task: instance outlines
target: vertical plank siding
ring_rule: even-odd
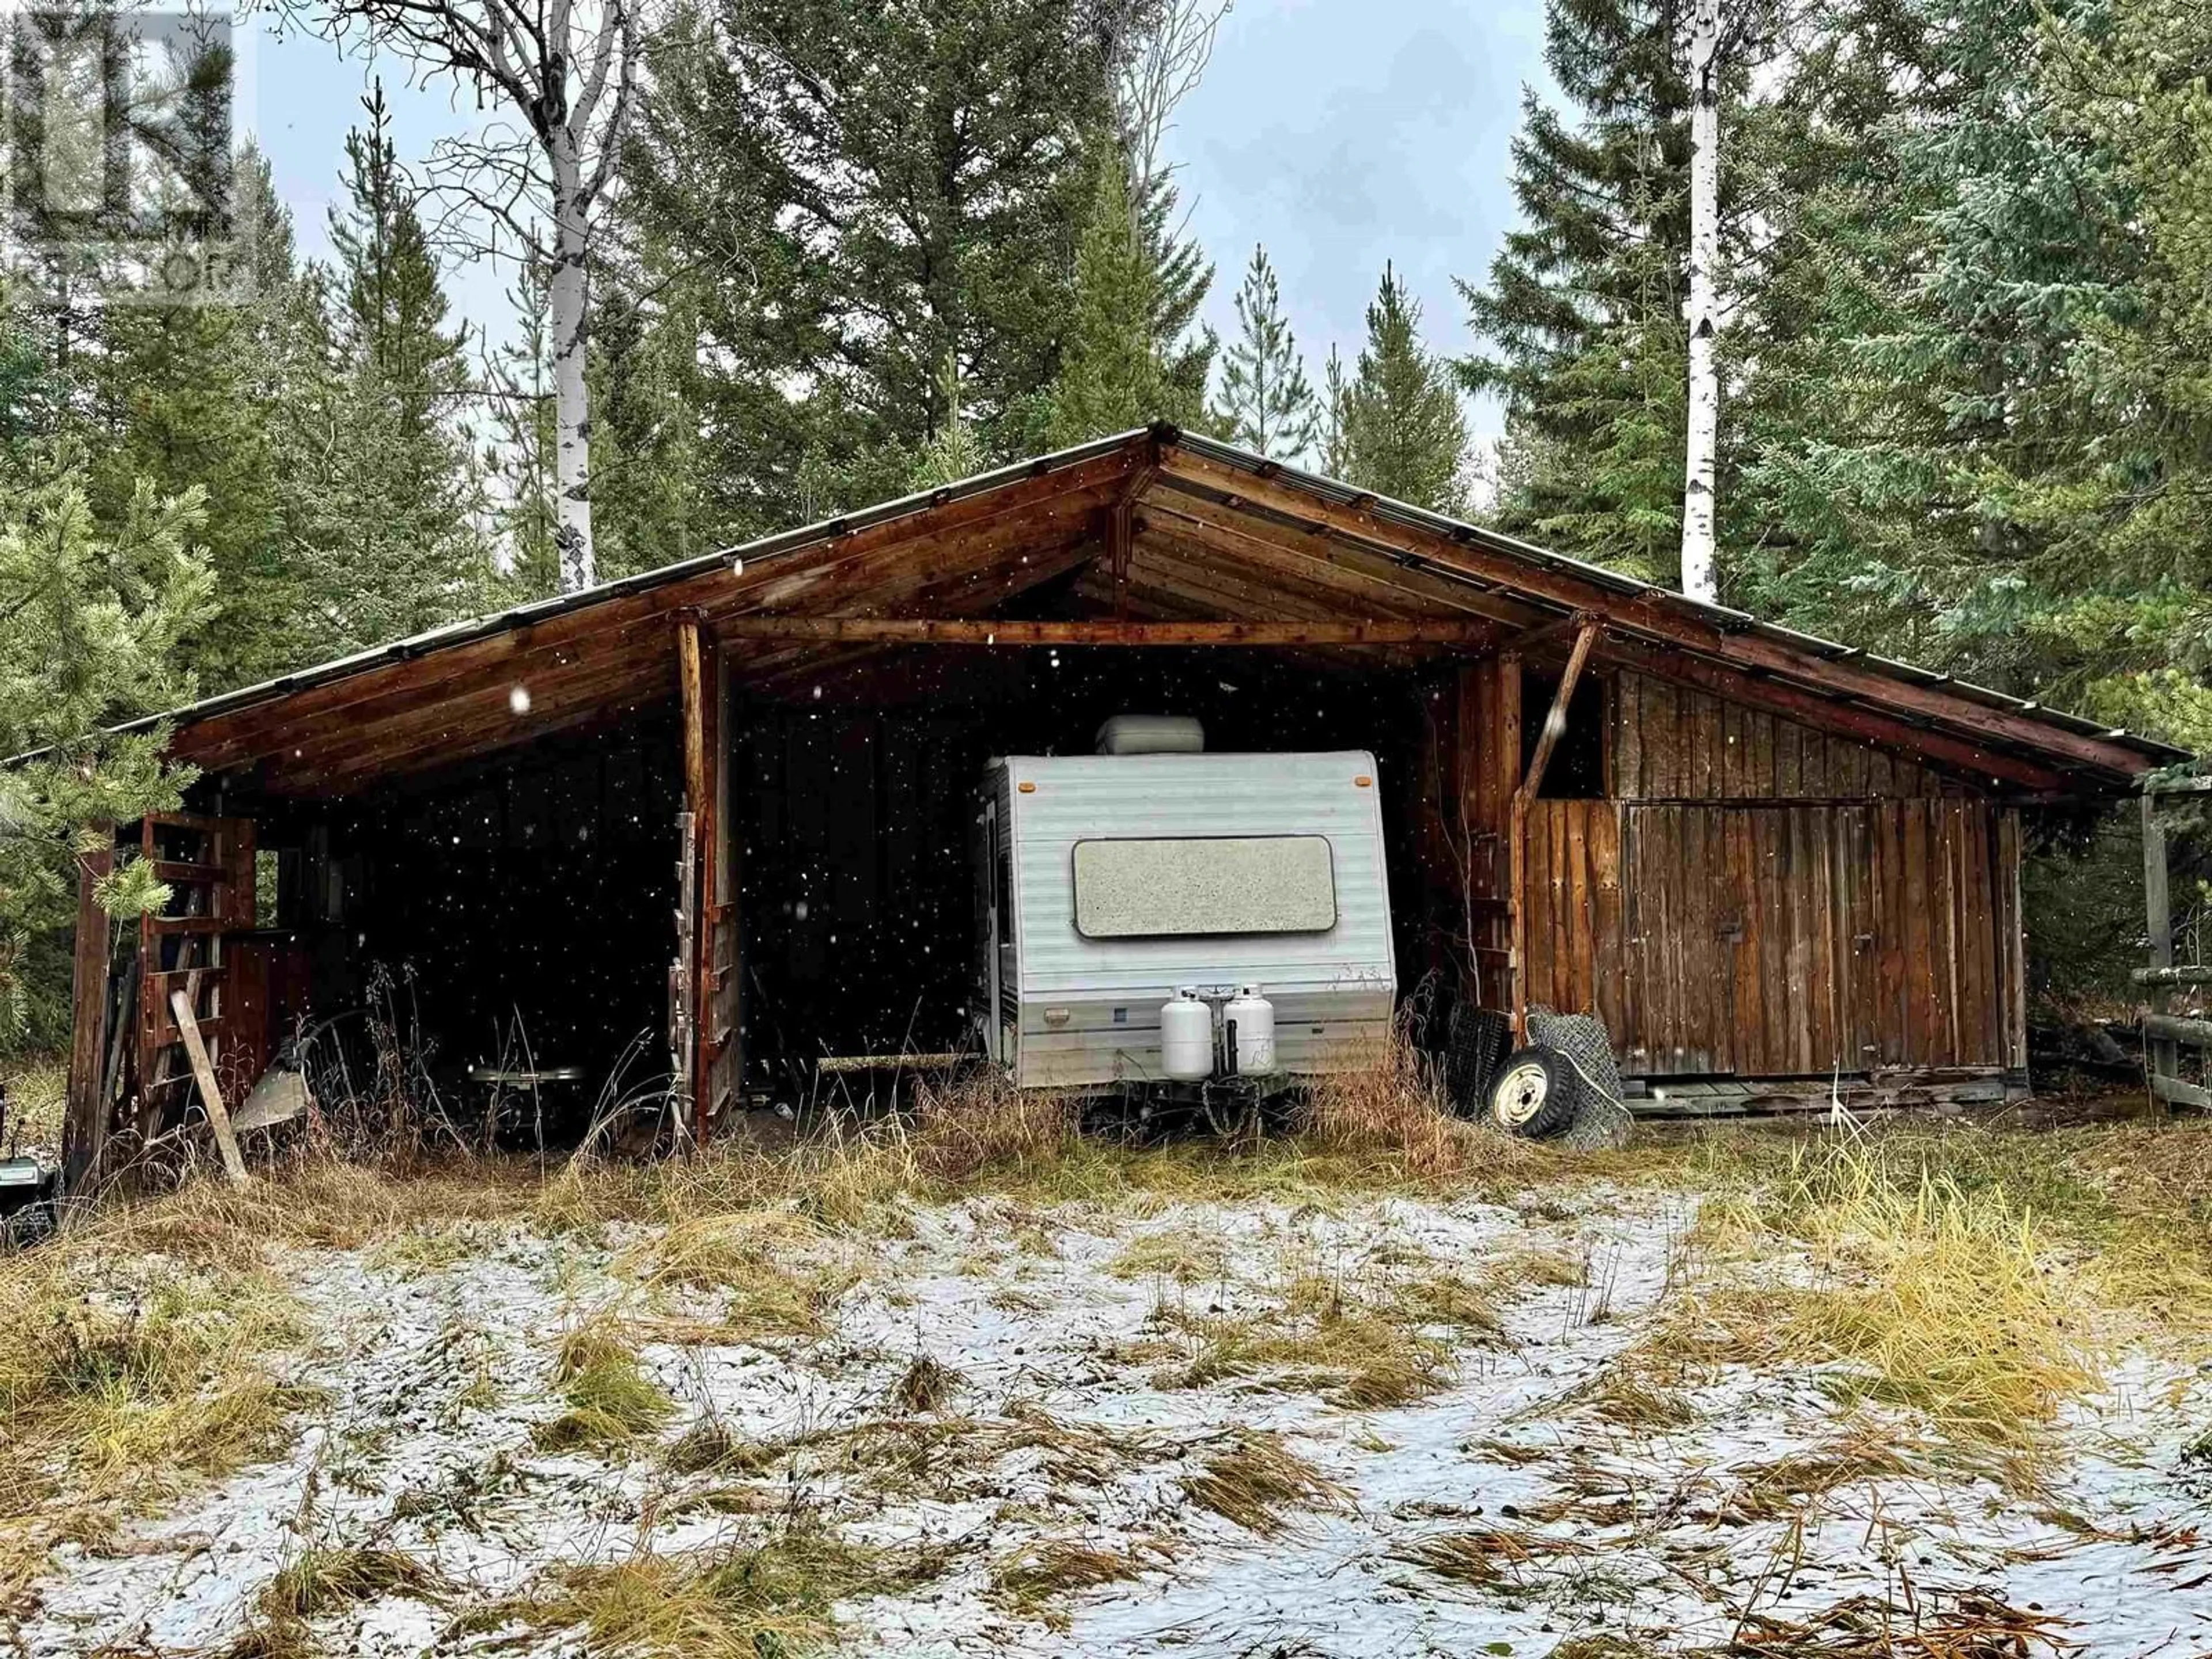
[[[1915,763],[1848,739],[1834,737],[1765,712],[1723,702],[1710,695],[1632,673],[1616,678],[1606,735],[1613,759],[1611,793],[1629,799],[1842,799],[1854,798],[1929,798],[1959,793]]]
[[[1938,797],[1841,805],[1711,805],[1680,801],[1540,800],[1528,827],[1530,1000],[1603,1018],[1632,1076],[1821,1077],[1832,1072],[2014,1066],[2025,1060],[2020,1021],[2016,814],[1981,801]]]

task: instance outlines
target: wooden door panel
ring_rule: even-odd
[[[2003,873],[1996,811],[1978,801],[1930,799],[1844,805],[1707,806],[1695,803],[1538,802],[1528,826],[1528,1000],[1562,1010],[1599,1013],[1632,1075],[1808,1077],[1882,1069],[1996,1066],[2006,1062]]]

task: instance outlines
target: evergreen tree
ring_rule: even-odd
[[[1352,463],[1349,447],[1347,417],[1350,390],[1339,349],[1333,343],[1324,368],[1319,463],[1323,475],[1342,481],[1347,477]]]
[[[1111,45],[1129,0],[948,0],[933,6],[851,7],[839,0],[696,0],[659,32],[650,53],[655,88],[625,174],[625,240],[639,252],[626,283],[658,299],[684,334],[684,398],[694,411],[706,495],[703,533],[727,540],[791,520],[810,454],[809,494],[827,469],[849,501],[894,489],[951,416],[939,373],[949,351],[958,357],[968,414],[994,458],[1030,448],[1048,416],[1039,394],[1055,380],[1069,308],[1068,276],[1094,188],[1095,134],[1107,130]]]
[[[647,570],[686,558],[695,550],[694,531],[702,515],[702,434],[688,391],[696,375],[696,307],[690,284],[674,284],[651,293],[632,282],[611,278],[599,283],[601,298],[592,331],[592,487],[597,562],[602,580]]]
[[[517,335],[497,350],[490,367],[491,439],[483,457],[494,497],[492,511],[506,558],[506,583],[518,598],[543,598],[561,591],[555,472],[556,411],[551,373],[548,285],[541,269],[526,269],[507,296],[519,322]]]
[[[447,302],[418,216],[414,194],[398,165],[380,83],[362,101],[369,125],[348,133],[343,200],[329,215],[336,266],[329,287],[335,305],[327,339],[335,370],[318,414],[329,439],[319,469],[304,575],[321,653],[335,655],[420,631],[483,608],[489,566],[477,529],[468,444],[459,424],[460,405],[471,389],[458,335],[444,329]]]
[[[1419,309],[1387,265],[1376,300],[1367,310],[1368,338],[1343,401],[1344,481],[1409,504],[1449,514],[1463,507],[1468,435],[1449,368],[1425,351],[1419,337]]]
[[[953,483],[988,469],[988,463],[972,424],[963,411],[961,384],[957,361],[949,353],[941,372],[940,382],[950,413],[947,422],[923,447],[910,480],[912,489],[921,490]]]
[[[1524,91],[1522,127],[1512,145],[1515,193],[1522,220],[1493,261],[1486,285],[1460,283],[1472,329],[1486,347],[1456,365],[1468,389],[1502,396],[1505,411],[1504,489],[1494,511],[1499,527],[1650,577],[1669,574],[1680,554],[1686,339],[1681,313],[1688,232],[1689,92],[1680,52],[1686,0],[1549,0],[1545,60],[1569,107],[1564,113]]]
[[[1124,171],[1116,161],[1098,167],[1092,210],[1077,251],[1073,300],[1060,372],[1051,392],[1049,442],[1057,447],[1131,428],[1159,418],[1177,419],[1188,411],[1174,408],[1169,372],[1157,348],[1159,272],[1132,219]]]
[[[1151,270],[1150,346],[1160,363],[1164,418],[1195,425],[1204,419],[1207,389],[1219,343],[1212,329],[1198,322],[1197,314],[1212,287],[1215,270],[1194,240],[1176,235],[1179,195],[1169,174],[1162,173],[1144,190],[1136,217],[1136,240],[1139,255]]]
[[[142,484],[168,499],[198,491],[204,515],[196,532],[215,572],[217,610],[184,647],[207,690],[217,690],[267,678],[313,655],[312,633],[305,625],[304,588],[286,514],[288,497],[279,433],[297,415],[280,390],[289,382],[289,365],[280,360],[288,339],[291,270],[236,302],[111,306],[102,314],[100,348],[78,358],[88,392],[86,491],[101,525],[117,529],[129,520]],[[264,198],[255,207],[268,222],[256,234],[289,248],[281,205]]]
[[[182,661],[184,640],[212,614],[213,578],[204,553],[191,542],[204,512],[198,491],[165,501],[143,485],[132,491],[107,530],[94,520],[81,452],[67,445],[32,458],[21,477],[0,484],[0,753],[37,755],[0,773],[0,1052],[30,1042],[55,1047],[67,1038],[68,1000],[40,988],[64,984],[52,945],[74,915],[79,843],[95,826],[176,807],[185,775],[163,763],[164,729],[118,736],[104,727],[191,700],[196,686]],[[101,904],[118,919],[135,917],[166,900],[149,866],[134,863],[118,871],[98,888]]]
[[[2071,8],[2051,15],[2027,0],[1949,0],[1928,9],[1911,68],[1864,150],[1790,227],[1808,245],[1785,266],[1805,320],[1759,373],[1758,447],[1744,464],[1749,512],[1786,533],[1757,542],[1746,562],[1754,600],[1800,623],[2018,689],[2194,737],[2209,731],[2204,592],[2212,563],[2203,514],[2206,439],[2200,391],[2203,342],[2187,331],[2208,270],[2189,253],[2194,233],[2162,235],[2161,183],[2187,193],[2189,121],[2166,130],[2179,155],[2135,122],[2197,97],[2170,46],[2187,35],[2188,19],[2152,5]]]
[[[1222,389],[1212,416],[1229,441],[1269,457],[1294,462],[1303,459],[1320,439],[1321,410],[1298,356],[1294,337],[1281,312],[1277,279],[1262,248],[1255,246],[1248,273],[1235,299],[1240,336],[1224,355]]]

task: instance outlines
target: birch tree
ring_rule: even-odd
[[[1715,574],[1717,459],[1720,389],[1715,352],[1718,324],[1716,280],[1719,240],[1719,126],[1723,37],[1722,0],[1692,0],[1688,21],[1687,65],[1691,95],[1689,190],[1690,214],[1686,307],[1687,373],[1685,471],[1680,589],[1686,596],[1709,603],[1717,599]]]
[[[556,530],[561,587],[573,592],[596,581],[590,486],[590,419],[586,375],[592,262],[617,160],[635,106],[641,33],[640,0],[333,0],[312,27],[341,46],[393,50],[416,65],[426,81],[448,76],[498,112],[476,137],[440,142],[427,165],[428,187],[448,208],[439,230],[470,252],[535,261],[545,270],[556,410]]]

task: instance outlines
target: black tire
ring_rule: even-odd
[[[1550,1139],[1565,1133],[1576,1121],[1581,1092],[1581,1079],[1565,1058],[1549,1048],[1532,1044],[1513,1052],[1502,1062],[1485,1094],[1485,1108],[1492,1125],[1506,1132],[1528,1139]]]

